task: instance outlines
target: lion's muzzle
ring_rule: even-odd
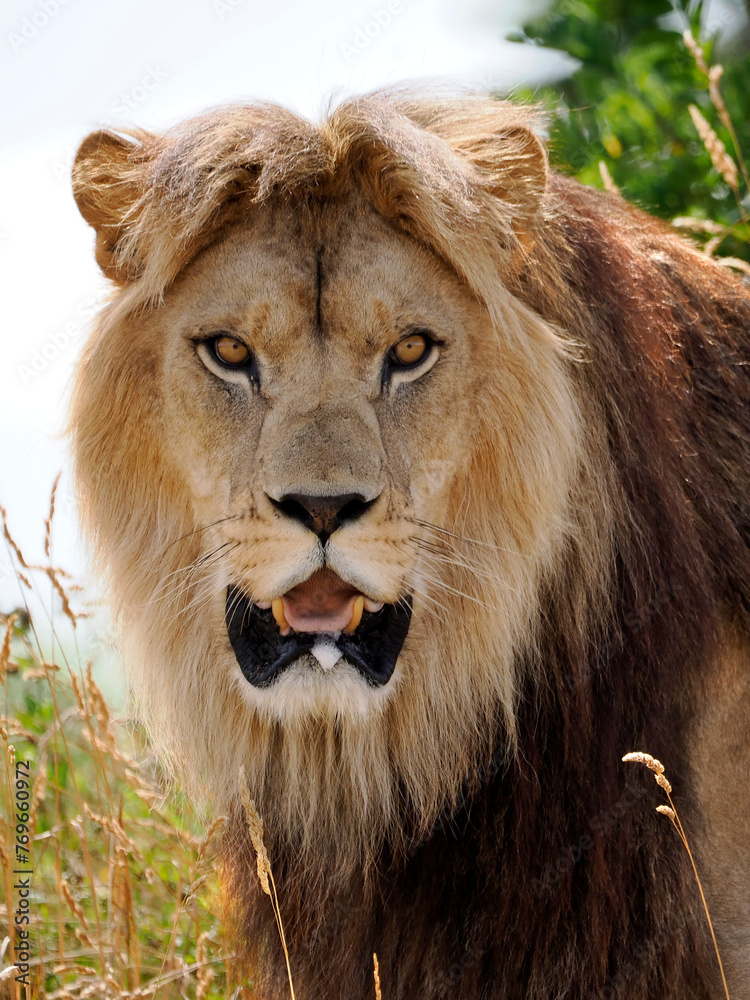
[[[330,670],[342,659],[361,673],[370,686],[378,687],[387,683],[392,675],[410,625],[412,610],[411,598],[405,598],[395,605],[371,601],[329,570],[320,570],[307,580],[271,603],[255,604],[237,586],[227,588],[225,619],[228,635],[243,676],[255,687],[266,687],[272,684],[282,672],[304,656],[311,669]]]

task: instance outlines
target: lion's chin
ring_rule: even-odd
[[[226,595],[225,620],[228,636],[243,677],[256,688],[266,688],[278,682],[280,677],[292,667],[328,674],[346,665],[356,671],[371,688],[385,686],[391,678],[409,629],[412,613],[412,600],[408,597],[396,604],[386,604],[374,612],[362,611],[360,622],[354,630],[333,632],[282,630],[271,609],[256,605],[236,586],[228,586]]]

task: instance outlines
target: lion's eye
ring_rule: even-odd
[[[218,360],[223,364],[232,367],[239,367],[246,363],[250,358],[250,352],[248,348],[239,341],[223,334],[212,341],[212,345],[213,351]]]
[[[424,359],[429,350],[431,342],[423,334],[412,334],[402,338],[392,347],[389,353],[389,358],[394,365],[404,368],[413,367]]]

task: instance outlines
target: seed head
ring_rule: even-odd
[[[625,762],[636,762],[644,764],[651,770],[658,775],[663,774],[664,768],[660,761],[645,753],[639,752],[632,752],[623,756],[622,760]]]
[[[254,801],[250,796],[245,773],[244,766],[240,766],[238,780],[240,797],[252,843],[256,853],[257,867],[257,874],[263,890],[267,895],[271,896],[269,877],[271,873],[270,861],[268,856],[263,837],[263,823]]]
[[[671,793],[672,787],[665,775],[660,773],[655,775],[655,779],[657,783],[663,789],[669,794]]]

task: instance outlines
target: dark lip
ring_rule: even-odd
[[[357,669],[372,687],[381,687],[390,680],[409,629],[412,612],[412,600],[410,596],[395,604],[387,604],[379,611],[372,613],[364,611],[361,623],[353,633],[337,634],[293,632],[286,636],[282,635],[270,609],[260,609],[250,601],[238,587],[231,585],[226,589],[225,620],[228,636],[242,674],[249,683],[258,688],[268,687],[303,654],[310,651],[317,640],[324,636],[335,644],[347,662]]]

